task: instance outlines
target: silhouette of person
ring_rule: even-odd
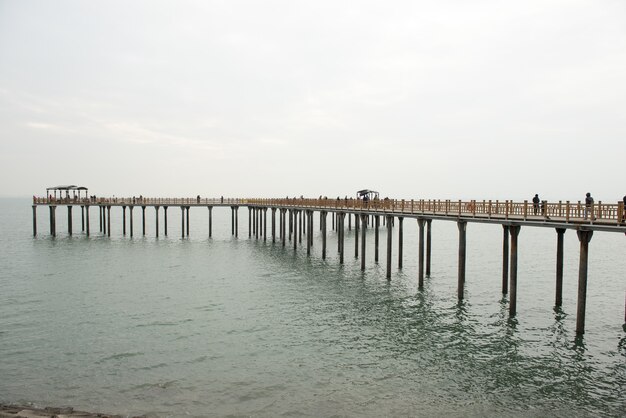
[[[533,204],[533,211],[534,215],[537,215],[539,210],[539,207],[540,199],[537,193],[535,195],[532,200]]]

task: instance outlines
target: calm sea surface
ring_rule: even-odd
[[[329,232],[329,258],[322,262],[318,223],[313,255],[247,237],[247,209],[240,209],[239,240],[230,236],[230,209],[214,209],[213,238],[208,240],[208,211],[204,208],[191,208],[191,238],[180,239],[180,209],[169,209],[169,237],[154,238],[154,210],[147,209],[147,237],[140,237],[140,210],[135,210],[135,239],[121,236],[121,209],[112,209],[112,237],[99,235],[97,209],[91,211],[92,238],[80,233],[80,211],[74,208],[74,237],[67,237],[66,209],[57,209],[58,238],[48,237],[47,208],[38,208],[40,236],[33,238],[30,200],[26,199],[1,199],[0,208],[0,402],[72,407],[121,414],[155,413],[161,416],[359,416],[542,416],[626,416],[626,333],[623,327],[626,260],[626,238],[623,234],[596,233],[591,240],[586,330],[583,342],[575,342],[578,242],[574,232],[566,232],[563,310],[553,310],[556,233],[549,229],[522,227],[519,240],[518,317],[510,321],[507,300],[500,295],[501,227],[469,223],[466,298],[460,305],[456,298],[456,260],[458,231],[455,222],[433,221],[432,274],[422,292],[417,289],[417,224],[405,219],[404,269],[397,270],[397,230],[394,234],[394,265],[391,283],[385,279],[385,230],[381,228],[381,264],[373,262],[373,231],[368,231],[367,269],[363,274],[354,255],[354,234],[346,232],[346,265],[339,267],[335,232]]]

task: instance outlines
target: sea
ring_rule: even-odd
[[[328,257],[322,260],[319,217],[315,216],[313,252],[307,257],[306,248],[248,236],[248,209],[239,209],[239,237],[231,236],[231,208],[213,208],[213,233],[210,239],[207,208],[190,208],[190,237],[181,238],[181,209],[169,207],[168,236],[164,236],[163,210],[156,238],[154,209],[146,208],[146,236],[141,233],[140,210],[135,209],[134,237],[122,234],[122,208],[111,208],[111,237],[99,233],[98,210],[91,208],[91,237],[81,231],[80,208],[73,208],[73,236],[67,234],[67,210],[57,208],[57,238],[50,237],[47,207],[38,207],[38,235],[33,237],[31,200],[0,198],[0,403],[42,406],[69,406],[83,410],[131,416],[143,414],[166,417],[626,417],[626,329],[624,325],[626,278],[626,235],[596,231],[589,246],[586,332],[581,339],[575,335],[579,250],[579,242],[573,230],[565,233],[563,305],[555,309],[556,234],[554,229],[522,226],[519,241],[517,316],[509,318],[507,296],[501,293],[502,226],[468,223],[465,299],[457,301],[458,230],[454,221],[432,221],[432,269],[423,289],[418,288],[418,228],[415,220],[405,218],[403,268],[398,268],[398,222],[393,231],[392,278],[386,280],[386,228],[380,228],[380,260],[374,261],[374,230],[367,229],[366,270],[354,256],[354,230],[345,232],[345,264],[339,265],[336,234],[328,217]]]

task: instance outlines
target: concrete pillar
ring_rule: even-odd
[[[379,259],[379,236],[380,216],[378,215],[377,214],[374,218],[375,234],[375,263],[378,263]]]
[[[287,233],[286,228],[287,230],[287,210],[285,209],[281,209],[282,225],[281,224],[282,229],[281,233],[282,247],[286,247],[286,241]]]
[[[358,258],[359,254],[359,233],[360,225],[359,227],[360,222],[359,215],[355,214],[354,213],[355,225],[355,229],[354,227],[355,233],[355,249],[354,254],[355,252],[355,258]]]
[[[156,237],[159,237],[159,206],[155,206],[155,227]]]
[[[71,236],[73,232],[72,229],[73,224],[72,219],[72,212],[73,206],[69,205],[67,206],[68,212],[68,234]]]
[[[231,235],[234,236],[235,234],[235,211],[234,206],[231,206]]]
[[[164,236],[167,236],[168,234],[168,219],[167,214],[168,206],[164,206]]]
[[[123,212],[123,236],[127,235],[126,234],[126,206],[122,206]]]
[[[418,233],[419,237],[418,244],[418,260],[419,264],[418,273],[418,285],[419,289],[422,289],[424,285],[424,225],[425,221],[422,217],[417,219],[418,225],[418,229],[419,229]]]
[[[81,205],[81,231],[84,232],[85,230],[85,220],[84,205]]]
[[[33,236],[35,237],[37,234],[37,228],[36,211],[37,207],[36,205],[32,205],[33,215]]]
[[[402,270],[403,256],[403,217],[398,217],[399,223],[399,234],[398,238],[399,242],[398,257],[398,268]],[[393,219],[392,221],[392,226],[393,224]]]
[[[586,296],[587,290],[588,256],[588,247],[592,237],[593,231],[578,230],[577,233],[580,243],[579,275],[578,288],[578,299],[576,325],[576,334],[581,337],[584,333],[585,327]]]
[[[307,210],[306,213],[306,219],[307,217],[306,225],[308,229],[307,234],[307,256],[310,256],[311,250],[311,242],[310,238],[312,234],[312,224],[313,212]]]
[[[187,237],[189,236],[190,232],[190,206],[187,206],[186,209],[186,233]]]
[[[502,294],[508,294],[508,287],[509,265],[509,225],[503,225],[503,235],[502,258]]]
[[[344,264],[344,239],[345,231],[344,227],[345,219],[345,213],[341,212],[337,214],[338,218],[338,237],[340,260],[340,264]]]
[[[145,212],[146,206],[142,206],[142,235],[145,236],[146,234],[146,229],[145,216]]]
[[[49,205],[50,219],[50,234],[54,237],[56,237],[56,206],[52,205],[50,207]]]
[[[103,230],[103,235],[106,235],[107,231],[107,225],[106,206],[103,206],[102,208],[102,212]]]
[[[349,213],[347,214],[348,220],[348,229],[350,232],[352,228],[351,219],[351,214]]]
[[[275,219],[276,209],[277,208],[273,207],[271,209],[271,220],[272,238],[272,243],[275,243],[275,237],[276,239],[275,232]]]
[[[181,237],[184,238],[185,236],[185,210],[184,206],[181,206]]]
[[[101,234],[103,231],[103,210],[102,206],[98,206],[99,210],[99,227]]]
[[[235,238],[238,238],[238,211],[239,207],[237,206],[235,206]]]
[[[563,267],[564,245],[564,234],[566,230],[563,228],[556,228],[557,236],[557,244],[556,267],[556,285],[555,306],[559,307],[562,306],[562,298],[563,276]]]
[[[294,218],[293,219],[293,225],[294,229],[293,233],[294,237],[293,238],[294,250],[298,249],[297,248],[298,238],[298,224],[297,220],[298,216],[298,211],[296,210],[297,211],[292,210]]]
[[[213,237],[212,236],[212,206],[208,206],[209,216],[209,238]]]
[[[362,214],[361,217],[361,270],[363,271],[365,270],[366,256],[366,235],[368,215],[366,214]]]
[[[267,240],[267,207],[266,207],[264,208],[263,209],[263,237],[265,243]]]
[[[391,268],[392,246],[392,216],[386,215],[385,220],[387,228],[387,260],[386,273],[386,277],[389,281],[391,278]]]
[[[86,235],[89,236],[90,236],[90,206],[88,205],[87,204],[85,208],[86,222]]]
[[[327,239],[327,227],[326,223],[327,219],[327,212],[323,211],[319,213],[321,214],[320,224],[322,229],[322,259],[324,260],[326,259]]]
[[[459,241],[458,264],[458,277],[457,296],[459,301],[464,298],[464,291],[466,263],[466,233],[467,221],[458,221],[457,224],[459,231]]]
[[[293,214],[294,210],[292,209],[288,209],[288,233],[289,241],[291,241],[293,232]]]
[[[107,234],[110,238],[111,232],[111,215],[110,217],[111,206],[107,206]]]
[[[129,211],[130,225],[130,237],[132,238],[134,234],[133,216],[133,212],[134,206],[129,206]]]
[[[248,207],[248,221],[249,238],[251,238],[252,234],[252,210],[254,210],[250,207]]]
[[[520,225],[510,225],[509,230],[511,239],[510,254],[510,283],[509,287],[510,289],[509,312],[510,316],[516,316],[517,281],[518,248],[518,237],[520,230]]]
[[[430,278],[431,270],[431,229],[432,219],[427,219],[426,222],[427,226],[426,241],[426,276]]]

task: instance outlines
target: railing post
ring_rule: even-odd
[[[523,213],[523,217],[525,221],[527,219],[528,209],[528,201],[526,200],[524,200]]]

